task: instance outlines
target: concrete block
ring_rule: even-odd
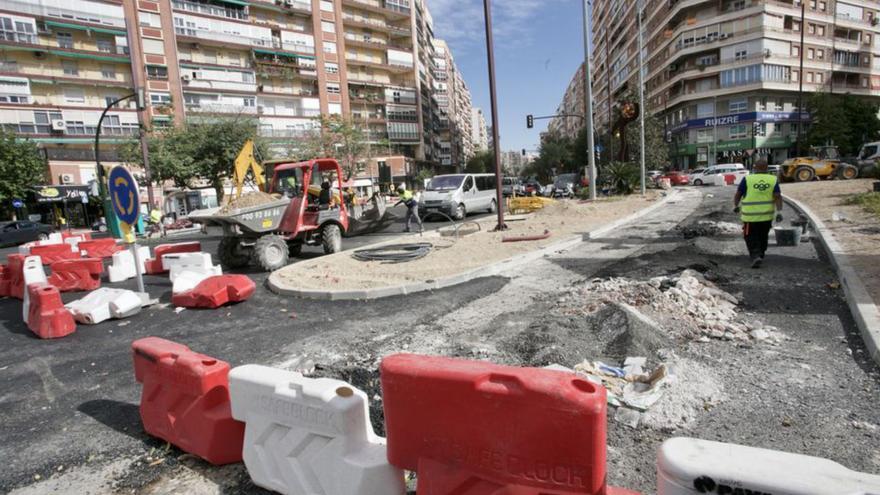
[[[315,379],[306,378],[298,373],[255,365],[245,365],[233,369],[229,375],[232,414],[235,419],[245,422],[244,462],[254,483],[262,487],[289,495],[349,495],[364,494],[401,495],[405,493],[403,471],[388,464],[384,439],[375,435],[369,421],[368,400],[365,393],[342,381],[325,378]]]

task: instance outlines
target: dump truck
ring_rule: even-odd
[[[219,261],[230,268],[241,268],[252,263],[267,271],[273,271],[287,265],[290,257],[299,255],[304,245],[322,246],[325,254],[342,251],[342,237],[349,227],[349,216],[346,204],[342,199],[342,170],[335,159],[316,159],[302,162],[279,160],[263,163],[272,169],[272,180],[268,187],[268,193],[254,193],[255,203],[235,201],[224,207],[193,212],[188,216],[192,221],[201,223],[206,231],[217,230],[223,232],[217,254]],[[319,194],[314,194],[316,186],[320,191],[321,183],[332,180],[330,198],[321,203]]]
[[[783,162],[781,169],[781,176],[784,181],[805,182],[817,179],[824,179],[835,178],[847,180],[858,178],[859,170],[856,166],[843,162],[837,146],[817,146],[810,149],[812,155],[805,157],[798,157],[789,159]]]

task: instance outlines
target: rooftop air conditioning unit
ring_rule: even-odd
[[[185,74],[181,76],[181,79],[184,81],[190,81],[192,77],[192,76],[188,74]]]
[[[61,173],[60,178],[62,184],[73,184],[74,180],[74,178],[73,174],[62,174]]]
[[[53,131],[62,132],[66,130],[66,124],[64,120],[52,120],[51,123],[51,127]]]

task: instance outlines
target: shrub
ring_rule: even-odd
[[[629,162],[612,162],[603,169],[603,186],[608,187],[612,193],[622,195],[631,194],[636,188],[640,187],[640,168],[633,163]]]

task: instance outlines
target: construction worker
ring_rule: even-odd
[[[418,203],[412,192],[406,189],[405,184],[401,183],[397,188],[398,201],[395,203],[395,207],[403,203],[407,208],[405,228],[404,232],[411,232],[411,222],[414,217],[418,223],[420,233],[422,230],[422,222],[418,214]]]
[[[776,223],[782,222],[783,218],[781,212],[783,205],[781,192],[776,175],[767,173],[768,164],[765,159],[760,159],[755,164],[753,173],[743,178],[734,197],[734,212],[740,213],[743,224],[743,233],[752,263],[752,268],[760,268],[764,260],[768,244],[768,236],[775,216]]]

